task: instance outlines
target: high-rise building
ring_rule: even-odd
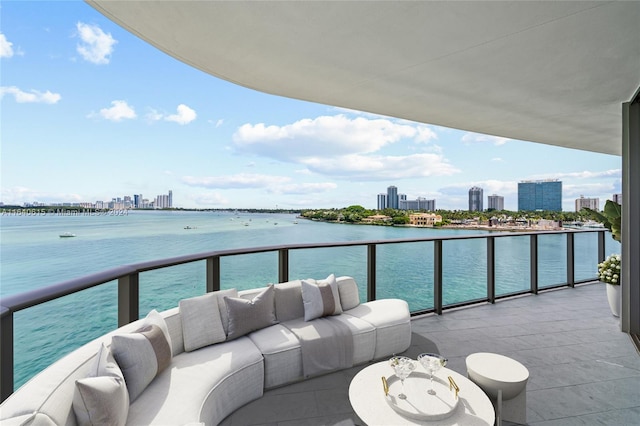
[[[505,197],[494,194],[489,196],[488,197],[488,210],[491,211],[500,211],[504,210],[504,198]]]
[[[377,209],[379,210],[383,210],[387,207],[386,194],[382,193],[381,193],[377,195]]]
[[[156,197],[155,206],[153,206],[157,209],[169,208],[169,195],[165,194],[161,194]]]
[[[554,179],[547,179],[549,180],[523,181],[518,183],[518,211],[562,211],[562,182]]]
[[[387,208],[398,209],[398,196],[397,187],[395,186],[389,186],[387,189]]]
[[[172,196],[172,190],[169,190],[168,193],[168,207],[171,208],[173,207]]]
[[[475,186],[469,189],[469,211],[483,211],[483,189]]]
[[[575,212],[579,212],[585,207],[599,212],[599,198],[586,198],[582,195],[577,199],[575,201]]]
[[[613,201],[621,205],[622,205],[622,194],[620,193],[616,194],[613,194],[612,201]]]
[[[404,199],[399,201],[399,210],[416,210],[435,211],[435,200],[428,200],[425,198],[419,197],[415,200],[408,200]]]

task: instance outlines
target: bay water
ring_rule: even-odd
[[[489,231],[336,224],[304,220],[291,214],[208,211],[130,211],[89,214],[50,212],[43,214],[8,214],[0,216],[0,297],[24,292],[123,265],[208,251],[285,244],[377,240],[422,237],[485,234]],[[117,327],[117,282],[113,281],[100,286],[16,313],[14,317],[15,373],[16,388],[57,359],[85,343]],[[377,298],[396,297],[406,300],[413,312],[433,308],[433,242],[378,245],[376,258]],[[486,239],[443,241],[443,301],[445,305],[486,297]],[[165,269],[140,273],[140,315],[145,316],[151,309],[164,310],[177,306],[179,299],[204,294],[206,287],[205,260]],[[289,254],[289,278],[324,278],[330,274],[353,276],[359,284],[361,300],[366,298],[366,246],[293,250]],[[496,293],[500,295],[525,290],[529,287],[529,237],[512,233],[513,237],[496,239]],[[278,281],[278,253],[263,253],[221,258],[221,287],[243,289],[261,287]],[[539,235],[539,286],[542,288],[566,282],[566,236]],[[595,278],[597,261],[597,234],[588,233],[575,236],[575,280]],[[619,244],[607,237],[607,254],[620,251]],[[76,235],[72,238],[60,238],[66,232]]]

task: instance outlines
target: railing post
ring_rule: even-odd
[[[139,319],[139,273],[134,273],[123,276],[118,279],[118,326],[120,327]]]
[[[487,298],[490,303],[495,303],[495,239],[492,235],[487,238]]]
[[[206,291],[209,292],[220,291],[220,256],[214,256],[206,259]]]
[[[0,320],[0,371],[0,400],[3,401],[13,393],[14,387],[14,337],[13,312],[3,307]]]
[[[289,281],[289,253],[288,249],[284,248],[285,249],[279,249],[278,262],[278,270],[279,282],[282,283]]]
[[[532,234],[530,237],[530,290],[532,294],[538,294],[538,239],[536,234]]]
[[[442,304],[443,306],[442,288],[442,240],[434,240],[434,257],[433,261],[434,269],[434,310],[437,315],[442,315]]]
[[[606,254],[605,253],[605,239],[606,235],[605,231],[599,231],[597,232],[598,236],[598,263],[602,263],[605,259]]]
[[[574,272],[575,268],[574,257],[574,233],[569,231],[566,235],[567,239],[567,245],[566,249],[567,249],[566,255],[567,267],[567,283],[569,287],[575,287],[575,281]]]
[[[372,301],[376,299],[376,244],[368,244],[367,247],[367,301]]]

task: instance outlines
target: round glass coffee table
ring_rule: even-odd
[[[492,426],[496,420],[493,404],[481,388],[464,376],[450,369],[442,368],[434,375],[436,395],[431,395],[427,393],[430,388],[429,373],[416,361],[416,369],[402,384],[395,376],[394,371],[388,361],[382,361],[364,368],[352,379],[349,389],[349,400],[355,412],[368,426],[411,425],[437,425]],[[407,396],[406,400],[395,397],[402,389]],[[450,385],[449,376],[459,390],[456,397],[454,387]],[[387,384],[389,392],[385,394],[382,376]]]

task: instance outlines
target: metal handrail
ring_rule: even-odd
[[[376,300],[376,247],[380,245],[430,242],[434,242],[434,306],[432,310],[421,311],[413,314],[432,312],[439,314],[443,313],[442,294],[442,241],[480,239],[487,239],[487,297],[459,303],[454,306],[483,302],[494,303],[496,299],[495,290],[495,238],[502,238],[530,236],[530,289],[516,294],[529,293],[538,294],[537,270],[538,266],[537,245],[537,236],[548,234],[567,234],[567,282],[555,287],[566,286],[573,287],[576,283],[574,279],[574,252],[573,236],[577,233],[598,232],[598,262],[604,260],[605,230],[565,230],[561,231],[514,232],[502,232],[490,234],[392,239],[322,243],[290,244],[223,250],[218,250],[148,261],[125,265],[22,293],[6,296],[0,299],[0,397],[3,402],[13,392],[14,382],[14,336],[13,313],[50,301],[116,280],[118,281],[118,326],[124,325],[139,319],[139,273],[205,260],[206,260],[206,291],[210,292],[220,290],[220,258],[230,256],[243,255],[270,252],[278,252],[278,274],[279,282],[288,281],[289,251],[311,249],[362,246],[367,246],[367,300]],[[592,281],[595,277],[581,282]]]

